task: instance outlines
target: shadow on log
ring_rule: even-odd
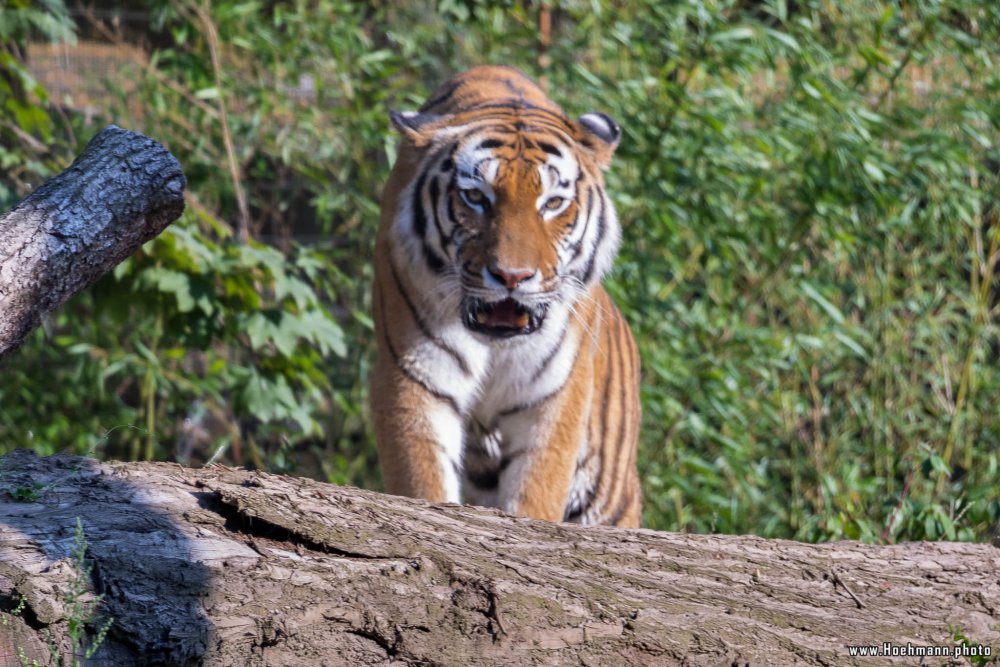
[[[75,457],[40,458],[21,450],[0,460],[0,592],[10,609],[22,595],[27,602],[21,616],[6,616],[23,644],[0,643],[0,664],[20,647],[44,663],[39,636],[46,630],[65,646],[65,583],[73,569],[68,560],[77,516],[84,526],[96,593],[103,595],[100,614],[116,619],[95,657],[101,664],[316,665],[755,665],[759,664],[858,665],[901,664],[886,657],[851,657],[847,645],[957,648],[950,626],[995,653],[1000,644],[1000,549],[987,544],[923,543],[877,546],[848,542],[814,545],[741,536],[702,536],[555,524],[506,516],[496,510],[428,503],[310,481],[220,467],[196,470],[165,463],[103,464]],[[970,664],[940,656],[923,664]]]

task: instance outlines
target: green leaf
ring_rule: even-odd
[[[799,52],[801,49],[799,42],[791,35],[787,33],[769,28],[764,31],[769,37],[779,42],[794,52]]]
[[[220,91],[216,86],[212,86],[195,91],[194,96],[198,99],[204,100],[217,99],[220,97]]]
[[[802,292],[820,306],[835,323],[840,324],[844,324],[845,319],[841,311],[832,303],[824,297],[808,282],[803,281],[799,284]]]
[[[880,183],[885,181],[885,174],[881,168],[872,162],[864,161],[862,165],[865,172],[875,181]]]
[[[845,332],[837,330],[833,332],[833,336],[861,359],[867,358],[867,354],[864,348],[858,342],[851,338],[845,333]]]
[[[755,35],[754,29],[748,26],[743,26],[715,33],[710,37],[710,41],[717,43],[721,43],[733,41],[740,41],[752,39]]]

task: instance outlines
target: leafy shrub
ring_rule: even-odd
[[[5,211],[18,200],[16,189],[53,174],[50,152],[47,145],[54,143],[54,122],[43,103],[47,100],[45,89],[32,77],[23,60],[29,36],[50,41],[72,41],[74,36],[72,25],[62,0],[45,0],[33,3],[26,0],[13,0],[0,6],[0,108],[2,112],[0,127],[0,207]]]

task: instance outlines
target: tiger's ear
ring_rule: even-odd
[[[433,126],[441,117],[436,115],[423,113],[416,111],[390,111],[390,118],[395,128],[405,137],[409,139],[418,147],[422,147],[431,141],[437,128]]]
[[[583,145],[593,152],[600,167],[605,170],[610,164],[611,159],[621,137],[621,130],[615,121],[609,116],[600,112],[589,112],[579,117],[577,123],[581,130]]]

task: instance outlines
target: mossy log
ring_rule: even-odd
[[[71,556],[78,517],[88,545],[84,566],[93,594],[100,596],[90,632],[110,616],[115,620],[92,660],[108,665],[789,665],[970,664],[965,660],[850,656],[849,645],[956,649],[955,630],[995,654],[1000,644],[1000,549],[988,544],[919,543],[879,546],[848,542],[815,545],[745,536],[695,535],[556,524],[507,516],[497,510],[424,502],[300,479],[221,467],[190,469],[167,463],[104,463],[68,456],[42,458],[21,450],[0,459],[0,601],[6,610],[0,630],[0,665],[13,664],[20,653],[47,665],[46,635],[67,656],[71,645],[67,629],[74,612],[65,597],[81,567]],[[23,610],[10,613],[23,598]]]

